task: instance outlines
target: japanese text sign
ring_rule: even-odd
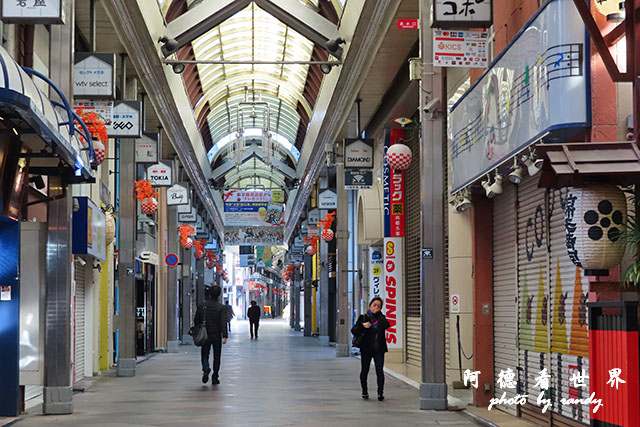
[[[434,18],[433,27],[450,28],[468,28],[489,27],[492,23],[492,0],[434,0],[433,4],[434,10]]]

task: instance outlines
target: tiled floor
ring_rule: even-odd
[[[259,341],[249,340],[247,322],[236,322],[230,340],[223,350],[220,386],[202,385],[199,353],[195,347],[183,346],[178,354],[161,354],[137,366],[137,376],[132,378],[104,377],[85,392],[74,396],[74,414],[65,416],[28,416],[15,424],[19,427],[34,425],[61,426],[181,426],[208,425],[241,426],[370,426],[427,425],[470,426],[475,424],[457,412],[419,411],[417,389],[387,375],[386,401],[361,400],[358,376],[359,360],[352,358],[335,358],[335,348],[320,347],[316,339],[303,337],[280,321],[261,321]],[[375,390],[373,368],[370,374],[370,391]]]

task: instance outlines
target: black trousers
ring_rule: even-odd
[[[210,369],[209,360],[209,355],[212,346],[213,348],[213,375],[218,376],[220,365],[221,360],[222,338],[222,333],[216,333],[214,334],[209,334],[207,342],[201,347],[201,359],[203,371]]]
[[[255,337],[254,336],[254,334],[256,338],[258,337],[258,333],[259,321],[251,321],[250,319],[250,330],[251,338]],[[255,329],[255,334],[254,332]]]
[[[384,388],[384,353],[382,352],[377,352],[361,351],[361,369],[360,378],[363,394],[368,394],[367,380],[372,358],[374,361],[377,380],[377,391],[379,395],[383,394]]]

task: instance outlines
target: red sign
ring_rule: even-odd
[[[390,233],[389,237],[405,237],[405,207],[404,194],[405,190],[404,179],[404,171],[400,171],[390,170],[390,180],[389,184],[390,190]],[[404,130],[393,129],[391,130],[390,141],[391,145],[404,137]]]
[[[397,28],[400,29],[418,29],[418,24],[419,20],[417,19],[398,19],[397,22]]]

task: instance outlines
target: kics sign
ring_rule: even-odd
[[[165,186],[169,187],[172,185],[172,181],[171,168],[168,166],[161,163],[154,165],[150,166],[147,170],[147,179],[151,184],[153,186]]]
[[[350,139],[348,138],[344,140],[345,149],[344,158],[345,168],[365,169],[369,169],[373,168],[373,139]]]
[[[384,239],[384,286],[386,317],[390,324],[390,326],[385,333],[387,343],[389,348],[403,348],[403,297],[402,293],[403,285],[403,238],[393,237]]]

